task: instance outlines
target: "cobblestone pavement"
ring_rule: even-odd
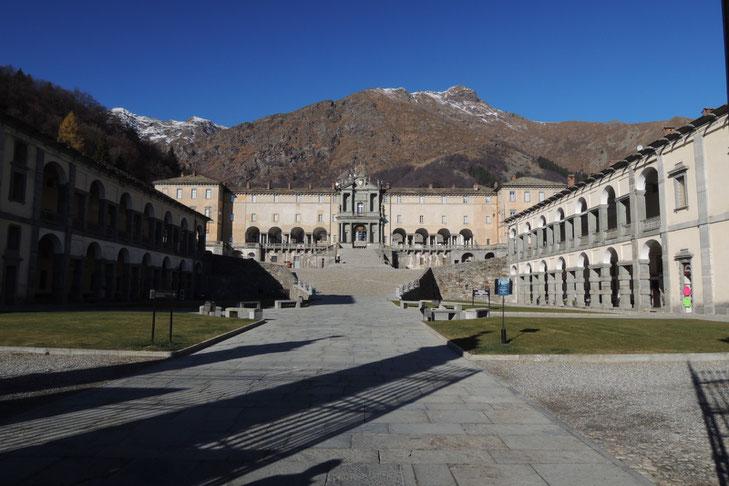
[[[705,485],[728,484],[726,449],[727,436],[726,415],[729,411],[729,362],[700,362],[608,363],[492,362],[480,362],[481,366],[538,403],[615,456],[656,483],[663,485]],[[719,456],[720,472],[713,458],[712,443]]]
[[[458,357],[420,325],[417,313],[402,312],[381,297],[339,296],[329,296],[313,307],[266,312],[271,322],[195,354],[146,367],[132,376],[66,397],[11,417],[0,423],[0,467],[3,482],[132,484],[137,482],[172,484],[294,484],[387,485],[574,484],[615,485],[642,484],[642,479],[610,457],[604,455],[504,386],[474,364]]]

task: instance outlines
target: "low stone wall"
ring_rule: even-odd
[[[249,259],[209,254],[205,259],[204,292],[204,297],[213,300],[233,299],[238,300],[283,299],[295,299],[303,293],[296,285],[296,278],[289,269],[281,265],[262,263]]]
[[[494,285],[495,279],[508,276],[508,266],[505,256],[484,261],[444,265],[430,268],[411,286],[405,289],[401,298],[407,300],[435,299],[440,300],[471,300],[473,289],[490,289],[493,297],[495,292]]]
[[[477,263],[494,259],[498,259],[506,256],[506,249],[502,247],[494,247],[487,249],[473,249],[469,248],[451,249],[432,249],[427,248],[419,249],[390,249],[389,253],[393,256],[389,257],[391,265],[397,268],[418,269],[432,268],[456,264],[455,262],[462,263],[464,259],[470,260],[469,263]]]
[[[483,261],[463,263],[434,267],[432,271],[437,285],[444,300],[471,300],[473,288],[480,289],[488,288],[492,291],[492,299],[495,293],[494,284],[495,279],[508,276],[508,265],[505,257],[499,257]]]

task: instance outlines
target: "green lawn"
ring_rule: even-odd
[[[506,318],[507,338],[511,344],[505,345],[500,344],[501,315],[485,319],[426,322],[435,330],[469,352],[476,354],[596,354],[708,352],[729,352],[729,324],[711,321],[682,319],[668,319],[546,318]]]
[[[234,319],[218,318],[187,313],[175,313],[173,321],[173,336],[172,345],[168,345],[169,331],[169,312],[158,311],[156,317],[155,344],[150,343],[152,312],[112,311],[82,311],[80,312],[33,312],[0,314],[0,346],[21,346],[98,349],[172,351],[181,349],[253,322],[247,319]]]

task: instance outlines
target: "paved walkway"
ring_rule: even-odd
[[[422,327],[415,312],[402,311],[381,297],[328,296],[317,306],[266,312],[269,323],[194,355],[157,364],[136,375],[53,402],[0,423],[0,482],[40,483],[169,484],[344,485],[586,485],[643,484],[638,479],[537,410],[468,361],[459,358]]]

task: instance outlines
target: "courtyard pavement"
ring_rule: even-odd
[[[419,321],[419,313],[399,310],[382,296],[332,295],[305,309],[265,310],[266,324],[193,355],[153,365],[135,375],[52,402],[0,422],[0,483],[180,484],[333,485],[627,485],[648,483],[498,382],[495,378],[457,355],[427,331]]]

